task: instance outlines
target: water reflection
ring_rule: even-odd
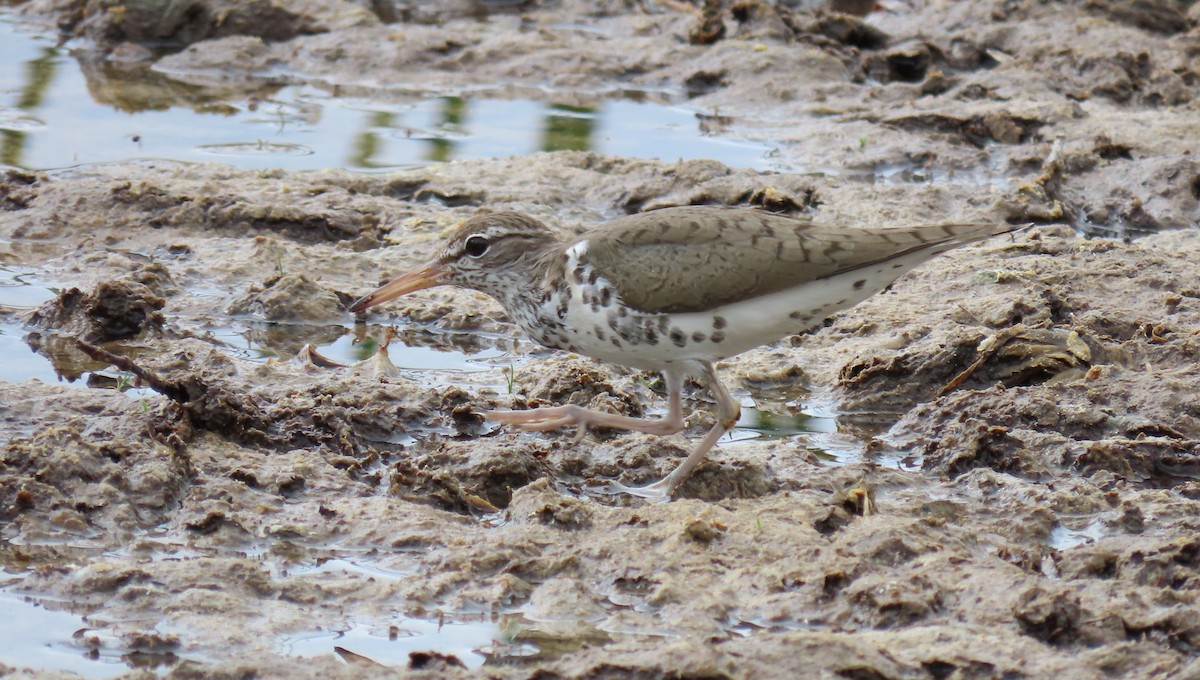
[[[595,117],[597,113],[597,107],[591,107],[560,105],[552,105],[550,114],[546,118],[542,146],[543,151],[564,150],[584,151],[592,148]]]
[[[445,97],[440,110],[439,122],[437,128],[443,130],[462,130],[466,117],[466,101],[460,97]],[[449,161],[453,156],[454,145],[447,137],[436,137],[430,140],[430,151],[428,160],[442,162]]]
[[[50,608],[34,600],[0,590],[0,665],[11,664],[55,675],[61,673],[88,678],[110,678],[126,673],[130,669],[118,656],[110,652],[93,654],[81,632],[91,632],[84,618],[77,614]],[[0,577],[10,577],[6,572],[0,572]]]
[[[504,157],[544,151],[594,151],[641,158],[678,159],[712,158],[733,166],[765,168],[770,147],[728,139],[731,129],[721,129],[722,138],[708,135],[696,113],[669,105],[674,93],[616,90],[600,93],[561,93],[550,95],[540,90],[488,89],[469,96],[386,88],[289,84],[281,74],[237,79],[216,77],[202,85],[182,82],[142,64],[75,60],[53,43],[53,37],[17,26],[0,9],[0,63],[24,66],[0,70],[0,163],[28,169],[64,168],[81,164],[152,158],[192,161],[216,160],[249,169],[305,170],[338,167],[367,171],[383,171],[462,159]]]
[[[21,88],[13,109],[25,115],[4,115],[4,111],[0,108],[0,163],[16,166],[20,165],[22,151],[26,145],[28,133],[25,128],[37,127],[40,122],[26,113],[40,107],[56,70],[57,56],[56,50],[49,48],[43,48],[39,57],[24,62],[25,86]]]
[[[232,115],[238,108],[221,105],[228,96],[240,96],[238,92],[226,91],[216,87],[202,87],[178,81],[140,65],[65,59],[66,63],[63,76],[64,83],[75,75],[72,71],[78,70],[86,89],[87,101],[76,101],[75,105],[94,104],[112,108],[117,112],[129,114],[152,111],[168,111],[173,108],[187,108],[198,114]],[[269,96],[281,88],[277,86],[257,87],[258,96]]]

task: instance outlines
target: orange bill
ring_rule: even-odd
[[[433,262],[417,270],[410,272],[395,279],[358,300],[349,308],[351,312],[356,313],[361,312],[368,308],[412,292],[440,285],[443,283],[442,277],[447,273],[441,264]]]

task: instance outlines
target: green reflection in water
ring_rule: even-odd
[[[461,97],[442,97],[440,101],[440,112],[437,127],[441,129],[450,128],[460,128],[466,119],[468,111],[467,100]],[[425,159],[437,162],[445,162],[453,159],[456,145],[452,140],[440,137],[429,140],[429,149]]]
[[[16,104],[16,108],[27,111],[40,107],[56,71],[58,51],[53,48],[43,48],[41,57],[25,62],[26,82],[21,91],[21,95]],[[8,165],[19,166],[27,141],[27,133],[15,130],[0,131],[0,162]]]
[[[756,431],[769,438],[779,438],[808,433],[832,432],[837,431],[836,419],[802,413],[790,414],[774,413],[753,408],[743,408],[742,416],[737,425],[741,429]]]
[[[556,104],[549,107],[549,113],[544,120],[541,150],[546,151],[568,150],[573,151],[586,151],[592,149],[597,107],[581,107]]]
[[[356,361],[364,361],[372,357],[378,351],[379,343],[375,338],[367,337],[362,340],[354,343],[351,350],[352,355]]]
[[[58,53],[55,48],[42,48],[42,57],[26,62],[27,85],[22,89],[22,95],[16,105],[19,109],[27,110],[35,108],[41,105],[55,73]]]
[[[369,114],[367,129],[356,137],[353,151],[350,158],[350,164],[355,167],[378,168],[384,166],[373,159],[381,152],[383,144],[378,133],[373,131],[380,128],[395,128],[394,113],[380,111]]]
[[[21,167],[20,161],[27,138],[24,132],[9,130],[0,130],[0,164]]]

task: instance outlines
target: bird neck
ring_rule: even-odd
[[[512,275],[505,284],[485,291],[497,300],[505,309],[510,319],[519,326],[535,341],[551,347],[565,346],[555,336],[554,330],[562,327],[562,315],[571,296],[565,275],[565,257],[560,248],[548,248],[539,253],[532,253],[520,262],[521,266],[509,271]]]

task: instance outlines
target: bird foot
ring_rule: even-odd
[[[626,494],[642,498],[651,503],[661,504],[669,502],[675,489],[675,485],[671,483],[671,479],[670,476],[651,484],[639,487],[630,487],[615,481],[610,483],[607,487],[600,492],[613,495],[620,494]]]
[[[602,427],[635,431],[658,435],[667,435],[679,432],[682,428],[683,420],[681,415],[670,416],[666,419],[655,421],[592,410],[569,404],[555,407],[545,407],[521,411],[490,411],[483,413],[486,418],[504,424],[512,425],[523,431],[551,431],[577,425],[582,433],[589,427]]]
[[[585,415],[592,412],[573,405],[556,407],[547,407],[521,411],[488,411],[483,414],[485,418],[504,424],[515,426],[522,431],[553,431],[573,426],[578,426],[572,445],[578,445],[586,437],[588,421]]]
[[[678,401],[673,401],[670,415],[661,420],[649,420],[585,409],[574,404],[521,411],[488,411],[484,415],[487,419],[513,426],[527,432],[544,432],[565,427],[576,426],[580,428],[574,443],[579,444],[588,427],[606,427],[662,435],[678,433],[683,427],[683,415],[679,413]],[[600,493],[616,494],[624,493],[648,500],[652,503],[666,503],[701,461],[720,435],[728,430],[737,419],[736,414],[725,419],[732,422],[714,426],[703,441],[673,472],[662,479],[644,487],[627,487],[615,481]]]
[[[514,411],[490,411],[483,413],[486,418],[500,423],[514,426],[523,431],[552,431],[575,425],[587,426],[586,410],[573,405],[553,407],[546,407],[528,410]]]

